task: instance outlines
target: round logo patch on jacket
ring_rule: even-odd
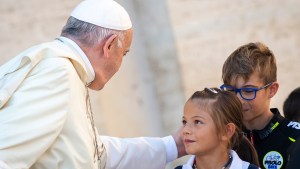
[[[282,167],[283,163],[283,158],[281,154],[279,152],[275,151],[271,151],[269,152],[264,156],[263,160],[263,164],[266,169],[280,169]]]

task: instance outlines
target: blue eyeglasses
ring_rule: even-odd
[[[227,86],[223,84],[223,85],[220,86],[221,90],[225,91],[229,91],[237,93],[235,94],[239,93],[241,97],[245,100],[252,100],[256,98],[256,93],[261,90],[268,87],[269,86],[274,82],[270,82],[272,83],[268,83],[268,84],[258,88],[245,87],[243,88],[235,88],[231,86]]]

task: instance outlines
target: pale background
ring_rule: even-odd
[[[221,86],[221,67],[227,56],[239,46],[249,42],[262,41],[270,47],[277,56],[279,91],[272,101],[272,107],[277,107],[282,111],[282,105],[289,92],[300,85],[300,79],[299,75],[300,69],[300,0],[278,0],[268,1],[254,0],[250,1],[244,0],[147,0],[118,0],[128,11],[132,19],[135,33],[131,51],[126,57],[120,70],[101,92],[92,92],[92,102],[98,129],[101,134],[122,137],[149,136],[164,136],[173,132],[180,126],[183,106],[187,98],[196,90],[201,90],[205,87]],[[0,0],[0,65],[27,48],[33,45],[52,40],[59,35],[60,31],[71,11],[80,0]],[[173,168],[171,164],[166,168]]]

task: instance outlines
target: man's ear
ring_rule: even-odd
[[[115,40],[117,40],[117,36],[119,35],[115,34],[112,34],[114,35],[109,36],[105,42],[103,48],[104,53],[104,57],[108,57],[110,53],[110,51],[112,47],[113,43],[114,45]]]
[[[279,88],[279,84],[277,82],[273,82],[270,86],[269,88],[270,88],[269,98],[272,98],[277,92]]]

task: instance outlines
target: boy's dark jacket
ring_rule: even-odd
[[[257,151],[260,165],[262,169],[266,168],[266,169],[270,168],[285,169],[288,160],[288,156],[289,156],[287,151],[290,146],[295,142],[297,138],[300,134],[300,123],[291,121],[283,117],[276,108],[271,109],[271,111],[274,115],[270,122],[266,126],[263,130],[254,130],[250,131],[248,130],[244,130],[245,135],[252,141]]]

